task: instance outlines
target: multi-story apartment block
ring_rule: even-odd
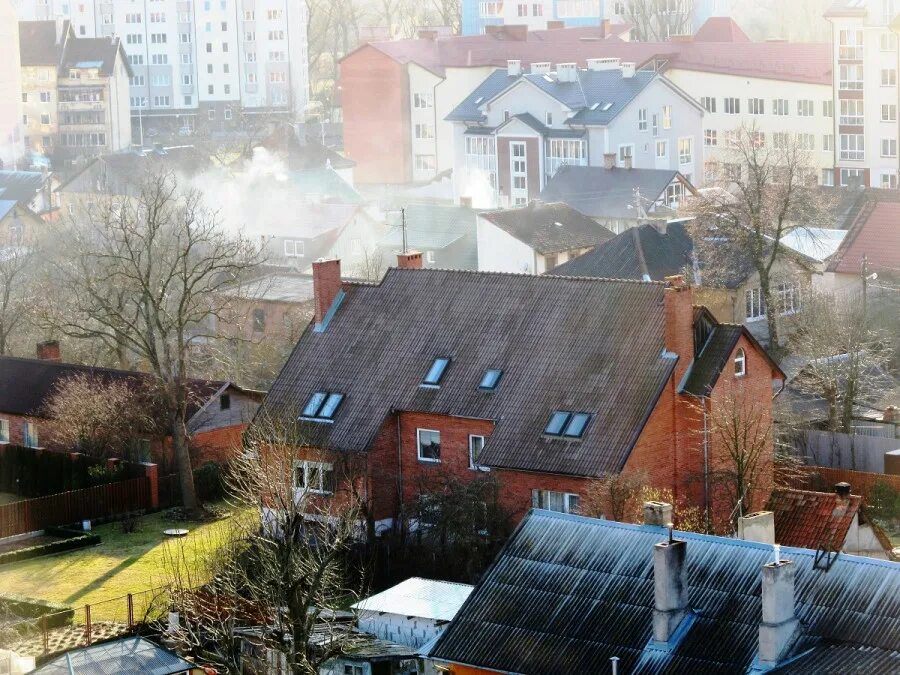
[[[578,69],[574,63],[550,64],[532,64],[531,73],[523,73],[519,61],[510,61],[506,70],[496,70],[446,118],[454,123],[455,148],[453,173],[455,197],[470,199],[478,207],[522,206],[537,196],[562,165],[668,169],[677,170],[691,183],[702,166],[701,144],[703,111],[698,103],[657,72],[647,70],[637,71],[634,63],[620,63],[617,58],[589,59],[587,69]]]
[[[131,145],[131,119],[129,105],[129,80],[131,74],[122,45],[117,38],[82,38],[77,36],[69,21],[60,19],[53,21],[23,21],[18,24],[22,70],[21,96],[26,144],[32,151],[61,159],[114,152],[127,148]]]
[[[193,128],[198,115],[215,128],[227,127],[242,111],[251,113],[274,112],[300,119],[308,105],[308,65],[305,3],[292,0],[144,0],[128,2],[90,0],[80,3],[51,0],[19,0],[20,18],[42,18],[63,16],[71,20],[77,34],[120,38],[132,70],[129,103],[139,132],[160,123],[172,128]]]
[[[629,22],[631,15],[628,10],[629,0],[461,0],[462,35],[475,35],[485,33],[489,26],[508,25],[525,25],[534,30],[550,28],[556,22],[566,26],[597,26],[604,20],[622,24]],[[690,7],[692,28],[696,31],[709,17],[726,15],[734,0],[698,0],[691,4],[677,5],[684,8]],[[672,11],[677,11],[674,2]]]
[[[837,0],[825,14],[833,26],[833,67],[835,158],[835,182],[841,185],[859,184],[872,187],[897,189],[900,172],[898,109],[900,98],[897,79],[898,57],[897,17],[900,12],[900,3],[893,0]]]
[[[18,32],[14,10],[8,0],[0,0],[0,167],[14,167],[23,150],[20,125],[22,112],[21,107],[21,80]]]

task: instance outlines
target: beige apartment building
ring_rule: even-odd
[[[71,160],[79,156],[104,154],[128,149],[131,142],[131,122],[128,91],[131,72],[118,39],[77,37],[68,21],[20,21],[19,36],[22,70],[21,98],[23,110],[22,118],[26,146],[35,152],[53,157],[57,161]]]
[[[22,112],[20,98],[21,83],[20,76],[18,35],[15,12],[9,0],[0,0],[0,167],[11,169],[22,154],[21,130],[20,125]]]

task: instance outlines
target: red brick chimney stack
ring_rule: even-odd
[[[48,361],[61,362],[61,352],[59,342],[55,340],[51,340],[39,343],[36,345],[36,355],[38,359]]]
[[[411,251],[411,252],[398,254],[397,259],[397,267],[403,269],[423,269],[423,257],[421,252],[417,252]]]
[[[676,384],[680,383],[694,356],[693,315],[693,306],[692,289],[686,282],[683,274],[666,277],[666,287],[664,293],[665,331],[665,347],[667,351],[677,354],[679,359],[675,369],[674,377]]]
[[[315,306],[315,323],[320,324],[328,312],[341,289],[341,264],[339,259],[319,260],[312,263]]]

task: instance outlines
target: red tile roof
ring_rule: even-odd
[[[900,201],[886,200],[877,195],[869,204],[863,207],[840,246],[830,260],[828,271],[849,274],[859,274],[861,270],[861,261],[865,255],[869,270],[887,276],[900,277]]]
[[[524,68],[535,62],[565,63],[574,62],[584,67],[588,58],[618,57],[623,61],[637,63],[639,67],[655,59],[669,61],[669,67],[700,71],[828,85],[832,85],[832,48],[830,43],[751,42],[735,23],[734,29],[721,30],[716,23],[706,28],[713,18],[703,25],[698,34],[723,39],[715,40],[707,39],[653,43],[623,41],[612,35],[605,35],[602,27],[597,26],[510,33],[499,31],[485,35],[441,37],[434,39],[409,39],[370,43],[359,49],[375,48],[400,63],[413,62],[438,74],[448,67],[487,66],[505,67],[508,60],[520,60]],[[343,58],[351,58],[357,52],[352,52]]]
[[[710,17],[700,28],[694,36],[694,42],[726,42],[735,43],[742,42],[747,43],[752,41],[734,20],[729,17]]]
[[[841,549],[854,518],[860,507],[861,497],[854,494],[845,499],[834,493],[817,492],[794,489],[785,489],[772,492],[769,508],[774,512],[775,530],[775,541],[781,545],[814,549],[824,546],[836,551]]]

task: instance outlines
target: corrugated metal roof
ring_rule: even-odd
[[[474,588],[470,585],[412,577],[386,590],[372,596],[353,605],[354,610],[389,613],[399,615],[445,621],[451,621]]]
[[[31,672],[40,675],[50,675],[58,673],[64,675],[76,674],[93,675],[141,674],[166,675],[191,671],[194,665],[173,653],[141,637],[132,637],[70,651]]]
[[[757,655],[759,621],[761,617],[761,567],[773,558],[772,546],[703,534],[676,533],[686,543],[691,620],[681,641],[668,650],[650,648],[654,599],[652,546],[667,537],[664,528],[632,525],[534,510],[524,520],[430,653],[433,658],[506,672],[537,674],[609,672],[609,658],[620,657],[619,673],[729,673],[749,671]],[[805,653],[818,654],[819,672],[849,672],[828,665],[847,656],[847,647],[827,657],[828,646],[834,641],[891,652],[900,644],[900,564],[841,554],[827,572],[814,568],[815,551],[783,547],[782,557],[796,564],[796,612],[805,633],[791,656]],[[896,655],[880,654],[878,663],[900,664]],[[866,672],[898,672],[874,669]]]

